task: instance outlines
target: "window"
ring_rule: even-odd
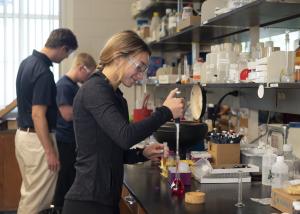
[[[300,33],[300,31],[295,31],[293,32],[289,32],[289,43],[288,47],[286,47],[286,35],[284,34],[282,34],[274,36],[268,38],[264,38],[260,39],[260,43],[261,42],[273,41],[274,43],[274,47],[280,47],[281,52],[282,51],[286,51],[287,48],[288,48],[289,51],[294,51],[298,46],[299,39]]]
[[[264,43],[268,41],[273,41],[274,48],[275,47],[279,47],[281,51],[286,51],[286,35],[284,34],[285,33],[274,36],[260,38],[259,42],[260,42]],[[288,50],[290,51],[294,51],[299,45],[300,31],[292,31],[288,33],[289,35],[289,39]],[[243,52],[250,52],[250,42],[242,42],[242,48]]]
[[[44,45],[49,35],[52,30],[59,27],[59,18],[60,0],[0,0],[0,109],[2,108],[16,98],[16,94],[15,83],[19,65],[21,61],[31,54],[33,49],[40,50]],[[58,64],[53,67],[54,71],[54,75],[57,80],[58,76]]]

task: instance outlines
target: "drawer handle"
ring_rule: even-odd
[[[134,197],[129,194],[130,195],[125,196],[124,199],[129,205],[132,205],[137,202],[136,201],[134,198]]]

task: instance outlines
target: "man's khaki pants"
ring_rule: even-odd
[[[45,153],[44,149],[41,143],[38,138],[36,133],[32,132],[17,130],[15,138],[15,148],[16,156],[19,166],[22,178],[21,195],[17,214],[36,214],[41,210],[49,208],[53,199],[57,178],[58,172],[54,172],[49,170]],[[55,147],[57,153],[57,147],[55,138],[54,134],[50,134],[54,144],[54,149]]]

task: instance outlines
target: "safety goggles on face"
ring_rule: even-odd
[[[83,68],[86,72],[86,73],[90,74],[88,73],[92,73],[90,69],[88,69],[84,64]]]
[[[129,63],[135,66],[136,71],[139,73],[146,73],[149,67],[147,66],[149,65],[147,65],[142,62],[140,62],[140,63],[136,61],[137,60],[132,57],[130,55],[128,58]]]
[[[93,71],[92,71],[84,65],[83,67],[84,69],[88,75],[92,74]]]

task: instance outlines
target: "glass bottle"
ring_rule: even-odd
[[[171,189],[172,195],[175,195],[179,197],[183,197],[185,192],[184,184],[183,183],[181,179],[179,178],[181,177],[175,177],[175,179],[173,181],[171,185]]]
[[[168,147],[167,142],[163,142],[164,149],[163,150],[162,163],[163,167],[166,167],[166,163],[168,158],[168,150],[167,152],[168,148],[167,150]]]
[[[229,75],[230,61],[230,56],[231,48],[226,43],[226,50],[225,48],[225,44],[223,44],[220,52],[218,52],[217,57],[217,82],[220,83],[226,83],[227,80]]]
[[[294,170],[294,174],[293,172],[294,175],[294,179],[300,179],[300,159],[296,158],[294,160],[294,168],[293,166]]]
[[[285,53],[286,57],[286,61],[285,65],[286,63],[285,70],[282,72],[281,77],[281,82],[289,83],[293,81],[292,73],[289,65],[290,58],[289,55],[289,43],[290,41],[289,36],[289,32],[286,32],[285,37],[285,43],[286,49]]]
[[[297,49],[295,51],[295,65],[294,78],[295,82],[300,82],[300,39],[299,41],[299,45]]]
[[[212,46],[211,47],[211,51],[208,55],[207,53],[206,64],[206,82],[209,83],[215,83],[217,78],[216,73],[217,73],[216,69],[217,61],[217,57],[219,50],[219,45],[214,45]]]
[[[292,149],[292,145],[288,144],[284,144],[283,147],[283,151],[285,163],[288,165],[288,169],[289,179],[291,179],[291,181],[294,177],[294,157],[292,153],[293,152]]]
[[[271,184],[271,178],[272,174],[271,173],[272,165],[275,161],[276,156],[273,153],[272,148],[268,147],[265,152],[262,158],[262,184],[265,185],[270,186]]]

